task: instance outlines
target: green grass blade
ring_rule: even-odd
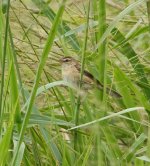
[[[3,48],[2,50],[3,46],[3,35],[2,37],[3,31],[3,18],[2,9],[0,5],[0,19],[1,17],[0,22],[0,55],[3,55]],[[2,56],[0,56],[0,62],[2,62]]]
[[[5,133],[4,134],[3,138],[1,138],[0,143],[1,150],[0,152],[0,156],[1,160],[0,161],[0,165],[5,165],[7,161],[7,158],[9,153],[10,143],[12,138],[12,134],[14,125],[15,114],[18,102],[18,100],[17,98],[16,103],[13,109],[13,110],[10,115],[9,118],[8,128],[7,128]]]
[[[104,117],[90,122],[88,123],[82,124],[69,129],[69,130],[73,130],[77,128],[80,128],[88,126],[102,121],[106,120],[110,118],[116,117],[116,116],[120,115],[134,111],[139,110],[144,110],[144,108],[142,107],[135,107],[133,108],[129,108],[121,111],[117,113],[114,113],[110,115]]]
[[[41,128],[40,129],[43,135],[43,138],[48,148],[52,153],[52,155],[53,155],[57,162],[61,163],[62,161],[62,156],[57,146],[53,140],[52,141],[50,135],[45,129]]]
[[[2,108],[3,94],[4,85],[4,81],[5,77],[4,79],[5,71],[5,64],[7,49],[8,32],[9,28],[9,14],[10,0],[8,0],[7,4],[7,8],[6,21],[5,36],[4,42],[4,46],[2,58],[2,70],[1,81],[1,85],[0,89],[1,87],[0,96],[0,119],[2,116],[3,112]],[[0,133],[1,131],[1,125],[0,127]]]
[[[5,165],[7,160],[7,158],[9,151],[10,142],[12,134],[13,124],[14,123],[10,123],[5,134],[1,140],[0,141],[0,148],[1,146],[0,156],[1,160],[0,161],[0,165]]]
[[[128,150],[123,156],[123,158],[129,162],[129,160],[130,162],[132,158],[135,154],[135,150],[140,146],[143,146],[140,144],[144,144],[143,143],[147,138],[147,137],[143,132],[135,141]]]
[[[15,161],[18,154],[18,151],[20,146],[22,142],[26,127],[29,120],[32,109],[34,102],[35,97],[41,75],[47,58],[50,50],[51,49],[53,44],[54,38],[56,34],[60,19],[63,13],[65,5],[66,0],[63,0],[61,5],[58,11],[53,24],[47,40],[47,43],[46,41],[45,47],[43,51],[41,59],[37,72],[33,89],[31,95],[30,100],[26,113],[25,118],[24,118],[21,130],[17,147],[12,163],[12,166]]]
[[[26,144],[22,143],[19,150],[19,155],[17,156],[16,163],[15,162],[14,166],[18,166],[21,165],[24,154],[25,149],[25,145]]]
[[[118,43],[119,48],[118,48],[122,54],[126,56],[129,60],[133,67],[141,82],[142,83],[147,84],[148,86],[148,81],[145,75],[144,71],[144,67],[140,62],[138,57],[136,53],[128,42],[127,43],[125,38],[118,29],[114,28],[113,30],[114,36],[113,36],[115,41]],[[150,89],[149,87],[145,88],[147,87],[143,88],[142,89],[148,98],[150,98]]]
[[[116,82],[116,84],[117,88],[122,96],[122,99],[124,104],[126,108],[135,107],[136,105],[136,103],[133,95],[132,94],[131,96],[132,92],[129,85],[128,86],[128,82],[125,78],[125,74],[121,74],[124,72],[121,72],[119,68],[116,68],[114,72],[115,73],[114,75]],[[133,113],[129,113],[129,116],[135,120],[140,122],[141,121],[140,116],[138,113],[139,112],[131,112]],[[140,131],[141,125],[133,122],[134,123],[130,123],[129,121],[129,123],[132,129],[133,126],[135,130],[136,131]]]
[[[99,73],[99,78],[100,82],[104,85],[103,94],[103,101],[105,101],[106,89],[106,83],[107,85],[106,78],[106,72],[107,74],[106,65],[107,61],[106,52],[106,37],[105,40],[99,45],[98,49],[98,53],[99,55],[97,65],[98,65]],[[98,27],[98,38],[97,36],[98,41],[101,39],[104,34],[106,30],[106,1],[104,0],[99,0],[98,11],[99,13],[98,24],[99,22]]]
[[[86,50],[87,48],[88,34],[89,18],[90,8],[90,0],[89,0],[87,12],[86,21],[87,25],[85,33],[84,41],[83,46],[82,56],[81,63],[81,71],[79,88],[82,88],[83,77],[85,62]],[[79,123],[80,110],[81,100],[80,96],[78,96],[77,102],[75,110],[75,125],[78,125]],[[80,144],[78,140],[78,133],[76,129],[74,132],[74,147],[75,151],[78,151],[78,148]]]
[[[119,16],[118,14],[117,17],[113,19],[112,23],[110,24],[105,32],[99,41],[96,47],[96,51],[98,49],[99,45],[103,43],[105,39],[109,36],[111,32],[116,26],[119,21],[129,13],[135,8],[142,4],[142,3],[146,1],[144,0],[139,0],[135,2],[130,5],[126,8],[120,13],[119,12]]]
[[[13,57],[10,47],[7,49],[9,49],[8,54],[10,56],[8,56],[10,63],[11,64],[12,64],[11,68],[10,81],[10,87],[11,95],[12,103],[12,107],[13,109],[15,105],[17,100],[19,99],[18,85],[17,82],[16,74],[14,64],[13,58],[11,57]],[[18,124],[21,123],[21,119],[20,106],[20,102],[18,102],[16,107],[15,120]]]
[[[134,93],[136,97],[136,98],[141,105],[145,107],[146,110],[149,114],[150,108],[150,107],[148,103],[148,101],[146,97],[144,95],[139,89],[139,87],[138,87],[132,83],[132,81],[127,77],[125,73],[120,70],[120,69],[116,67],[115,72],[116,72],[116,76],[118,72],[118,75],[122,75],[123,80],[121,81],[125,81],[127,85],[128,87],[129,85],[129,87]]]
[[[150,0],[147,0],[147,10],[148,16],[149,28],[149,32],[150,30]]]

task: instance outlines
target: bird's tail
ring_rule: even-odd
[[[107,94],[109,94],[113,97],[117,98],[121,98],[122,97],[119,93],[114,90],[107,87],[106,90]],[[100,90],[103,90],[104,87],[98,80],[97,85]]]

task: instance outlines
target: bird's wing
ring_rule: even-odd
[[[83,73],[84,75],[84,76],[83,80],[84,78],[83,82],[89,82],[87,83],[92,84],[94,81],[96,84],[98,89],[99,88],[101,90],[102,90],[104,86],[103,87],[103,83],[102,85],[99,80],[95,79],[93,75],[87,71],[85,69]],[[106,90],[106,92],[112,96],[117,98],[121,98],[122,97],[119,93],[114,90],[107,87]],[[81,69],[79,64],[77,64],[76,67],[79,72],[81,72]]]
[[[93,84],[95,82],[99,89],[102,89],[103,87],[103,85],[96,79],[95,78],[92,74],[85,70],[83,72],[84,77],[83,78],[83,82],[88,82],[89,84]],[[76,67],[79,72],[81,72],[81,68],[79,64],[76,64]]]

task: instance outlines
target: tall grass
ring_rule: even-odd
[[[44,0],[24,1],[4,1],[0,2],[0,55],[1,67],[0,71],[1,75],[0,84],[1,88],[0,95],[0,165],[91,165],[139,165],[137,166],[149,165],[150,160],[149,120],[150,105],[149,66],[149,42],[150,38],[149,29],[149,1],[144,0],[132,1],[108,1],[103,0],[83,1],[42,1]],[[103,92],[95,88],[80,96],[78,92],[70,88],[61,78],[61,67],[58,59],[64,56],[71,56],[77,59],[81,62],[81,81],[83,78],[83,72],[85,69],[91,72],[104,86]],[[106,88],[112,89],[118,92],[122,97],[118,98],[113,97],[110,92],[107,92]]]

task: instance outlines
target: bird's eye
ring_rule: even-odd
[[[69,59],[64,59],[64,62],[69,62]]]

